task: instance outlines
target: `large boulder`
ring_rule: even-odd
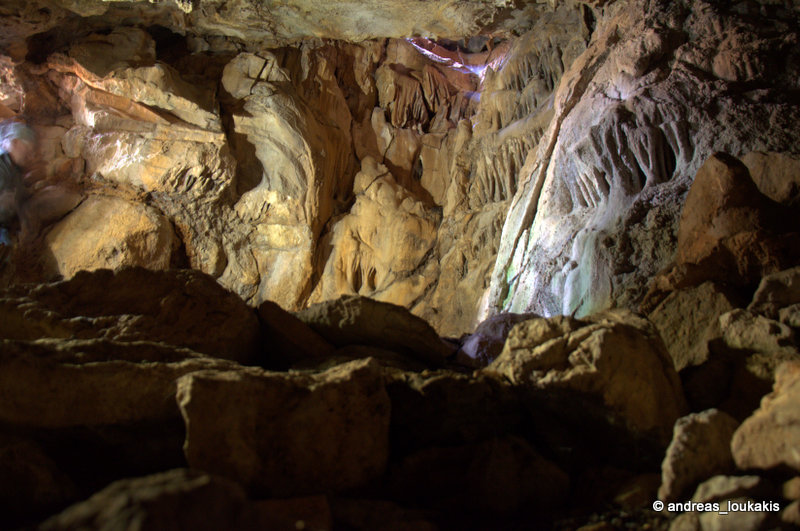
[[[403,307],[359,296],[345,296],[335,300],[316,304],[295,314],[304,322],[329,342],[338,347],[356,344],[373,346],[395,351],[431,364],[442,364],[447,357],[453,354],[455,349],[440,339],[432,327],[422,319],[412,314]]]
[[[0,292],[0,338],[30,340],[42,338],[99,338],[122,342],[150,341],[188,348],[203,354],[244,362],[251,360],[258,351],[260,336],[259,323],[254,311],[235,295],[224,289],[209,276],[194,270],[152,271],[140,268],[128,268],[115,272],[104,270],[77,273],[71,280],[33,286],[16,286]]]
[[[500,379],[483,374],[473,376],[445,371],[414,373],[402,371],[387,371],[387,391],[392,402],[392,410],[390,434],[393,455],[403,455],[431,447],[455,446],[466,443],[471,444],[497,437],[523,433],[530,425],[530,420],[522,401],[513,388]]]
[[[780,271],[796,264],[800,258],[800,234],[794,230],[797,215],[793,211],[763,195],[754,184],[745,166],[736,158],[724,153],[717,153],[709,158],[697,172],[684,204],[677,233],[677,245],[673,267],[663,272],[653,281],[643,306],[648,309],[673,289],[696,285],[708,280],[723,282],[752,289],[757,285],[763,276]]]
[[[688,366],[700,365],[709,358],[708,341],[720,336],[721,332],[718,321],[719,316],[737,307],[736,298],[714,283],[707,282],[697,287],[676,290],[666,297],[647,317],[656,326],[673,360],[676,370],[680,371]]]
[[[732,454],[739,469],[769,469],[783,465],[800,471],[800,455],[796,450],[800,445],[800,363],[792,362],[781,365],[776,374],[776,379],[773,392],[764,398],[759,409],[738,428],[734,435],[731,445]]]
[[[169,220],[149,206],[116,197],[92,196],[49,231],[46,238],[46,245],[51,255],[48,266],[50,275],[61,275],[69,279],[82,270],[115,269],[127,266],[138,266],[159,270],[168,269],[178,242]]]
[[[271,301],[264,301],[257,309],[258,316],[265,336],[269,338],[269,363],[285,366],[290,366],[297,363],[324,360],[331,357],[335,348],[296,316],[282,309],[278,304]]]
[[[800,199],[800,159],[787,153],[769,152],[752,152],[741,157],[741,161],[747,166],[753,180],[763,194],[775,201],[784,204],[796,205]]]
[[[569,395],[589,397],[625,427],[635,433],[648,435],[665,446],[670,439],[673,425],[686,409],[680,382],[670,357],[652,324],[628,311],[617,310],[593,315],[583,321],[569,317],[537,318],[518,324],[509,335],[502,353],[486,370],[503,376],[514,384],[528,386],[548,393],[557,392]]]
[[[41,339],[33,341],[0,340],[0,421],[12,425],[45,428],[96,427],[113,425],[133,426],[138,423],[176,420],[180,418],[175,399],[178,378],[191,372],[209,369],[225,370],[237,367],[235,363],[200,355],[189,350],[156,343],[140,341],[119,342],[102,339],[77,340],[55,339]]]
[[[282,497],[333,491],[362,486],[381,475],[388,461],[390,405],[380,369],[372,359],[366,359],[338,366],[318,374],[288,373],[270,373],[257,369],[200,372],[191,374],[179,381],[178,402],[186,424],[185,455],[190,466],[237,480],[256,494]]]

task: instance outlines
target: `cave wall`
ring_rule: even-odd
[[[498,259],[493,273],[490,306],[495,310],[584,315],[611,305],[636,307],[653,275],[670,263],[674,254],[677,224],[686,192],[702,162],[719,150],[739,157],[753,151],[798,152],[796,129],[798,106],[797,7],[787,3],[633,2],[614,5],[600,22],[589,48],[568,70],[555,94],[555,114],[542,141],[526,162],[504,229]]]
[[[4,116],[19,114],[31,119],[42,140],[42,155],[51,181],[86,198],[76,210],[45,230],[33,244],[40,260],[5,275],[35,281],[84,269],[137,264],[152,268],[189,267],[206,272],[254,306],[270,299],[291,310],[351,293],[403,305],[432,323],[440,334],[454,336],[470,331],[483,316],[503,311],[585,315],[609,306],[637,307],[651,278],[673,259],[680,208],[696,171],[711,154],[722,150],[737,156],[753,151],[798,152],[794,127],[798,117],[797,5],[784,2],[587,2],[464,2],[456,17],[443,16],[445,6],[385,2],[344,20],[345,9],[291,2],[265,13],[256,3],[48,1],[29,4],[11,2],[0,9],[4,33],[1,69]]]

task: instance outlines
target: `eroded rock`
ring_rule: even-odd
[[[440,364],[456,350],[440,339],[434,330],[422,319],[413,315],[404,308],[391,304],[357,296],[346,296],[339,299],[314,305],[296,314],[299,318],[332,344],[338,346],[343,346],[356,344],[373,346],[399,352],[409,356],[435,365]]]
[[[741,470],[756,469],[769,469],[782,465],[790,467],[796,470],[800,469],[800,457],[795,450],[800,442],[800,415],[798,405],[800,398],[800,363],[792,362],[781,365],[776,373],[776,378],[773,392],[764,398],[760,408],[737,429],[731,444],[732,454],[737,465]]]
[[[648,316],[658,330],[674,362],[676,371],[680,371],[688,366],[699,365],[708,359],[708,341],[721,335],[719,316],[737,307],[735,298],[710,281],[697,287],[674,291],[655,308]]]
[[[151,207],[114,197],[93,196],[84,201],[78,208],[50,230],[46,238],[46,245],[52,256],[50,274],[71,278],[79,271],[91,271],[99,269],[117,269],[128,266],[138,266],[158,270],[169,269],[174,251],[179,243],[168,219]]]
[[[374,361],[368,359],[338,366],[316,375],[268,373],[257,369],[192,373],[179,381],[178,402],[186,424],[185,455],[190,466],[234,479],[256,493],[282,497],[323,492],[362,486],[382,474],[388,460],[390,407],[381,372]]]
[[[679,418],[675,425],[673,438],[662,465],[662,482],[658,492],[658,499],[668,502],[684,500],[697,483],[718,474],[732,472],[734,465],[730,450],[730,442],[734,432],[739,424],[734,418],[723,412],[713,409]]]
[[[664,345],[652,324],[625,310],[597,314],[585,320],[578,320],[570,317],[538,318],[518,324],[509,335],[502,353],[486,370],[502,375],[516,385],[526,385],[539,389],[589,395],[600,401],[609,412],[618,417],[625,426],[635,432],[650,435],[666,444],[674,423],[686,408],[679,379]]]
[[[131,426],[141,422],[177,420],[180,415],[175,403],[176,381],[181,376],[198,370],[213,369],[225,370],[237,367],[235,363],[199,355],[189,350],[168,345],[137,341],[41,339],[32,341],[0,340],[0,364],[3,368],[0,375],[2,381],[0,419],[8,424],[32,427],[53,428],[118,425]]]
[[[17,286],[0,293],[0,337],[21,340],[33,340],[41,338],[95,338],[121,342],[150,341],[191,349],[199,353],[244,362],[252,359],[257,352],[260,333],[257,316],[238,297],[221,287],[209,276],[194,270],[151,271],[140,268],[128,268],[115,272],[104,270],[77,273],[72,279],[33,287]]]

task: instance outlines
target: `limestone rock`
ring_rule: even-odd
[[[61,72],[74,74],[85,83],[93,88],[116,96],[120,96],[172,115],[189,124],[208,130],[220,130],[220,120],[215,108],[214,93],[210,91],[203,91],[202,87],[188,83],[170,65],[155,62],[155,44],[150,36],[140,28],[119,28],[107,35],[94,34],[72,46],[67,55],[54,54],[49,60],[51,68]]]
[[[800,502],[794,501],[785,507],[781,514],[781,519],[784,523],[795,526],[800,526]]]
[[[668,353],[652,324],[626,311],[611,311],[597,314],[585,320],[578,320],[570,317],[538,318],[518,324],[509,335],[502,353],[486,370],[503,376],[516,385],[527,385],[550,392],[559,391],[595,397],[609,413],[619,418],[624,426],[636,433],[648,434],[664,444],[669,440],[674,422],[681,416],[686,407],[679,380]]]
[[[190,466],[235,479],[254,492],[282,497],[331,491],[360,486],[382,474],[387,462],[390,405],[381,374],[375,362],[368,359],[339,366],[317,375],[268,373],[257,369],[192,373],[179,381],[178,400],[187,428],[184,450]]]
[[[95,116],[87,123],[80,123],[69,130],[62,139],[65,150],[74,156],[85,160],[86,173],[119,186],[128,187],[145,192],[189,195],[206,204],[226,194],[234,178],[235,163],[221,133],[217,132],[209,133],[176,125],[152,124],[139,116],[129,120],[131,124],[105,123],[99,116]],[[98,112],[108,112],[110,105],[103,102]]]
[[[785,153],[774,153],[752,152],[742,156],[741,161],[747,166],[753,180],[763,194],[775,201],[784,204],[797,204],[800,199],[800,159]]]
[[[658,499],[666,502],[684,501],[692,488],[699,482],[715,475],[732,471],[734,465],[730,450],[730,442],[734,432],[739,424],[734,418],[723,412],[713,409],[679,418],[675,425],[673,438],[662,464],[662,482],[658,492]]]
[[[784,498],[790,500],[800,500],[800,476],[791,479],[785,482],[782,487],[782,493]]]
[[[392,412],[390,433],[393,455],[405,455],[432,447],[443,447],[477,443],[491,438],[522,433],[531,422],[521,399],[515,392],[500,380],[484,375],[471,376],[447,371],[425,372],[418,374],[402,371],[388,371],[387,376],[387,391],[392,402]]]
[[[113,197],[93,196],[84,201],[78,208],[50,230],[46,238],[46,245],[52,255],[51,274],[60,274],[67,278],[73,277],[79,270],[116,269],[127,266],[138,266],[154,269],[169,269],[174,249],[178,242],[171,225],[165,217],[148,206]]]
[[[743,422],[734,435],[731,445],[732,454],[738,467],[744,470],[756,468],[761,469],[768,469],[781,465],[785,465],[800,470],[800,458],[795,450],[798,446],[800,434],[800,421],[798,403],[800,399],[800,364],[796,362],[782,364],[776,373],[776,379],[773,392],[764,398],[760,408],[749,418]]]
[[[309,497],[260,501],[253,503],[255,527],[261,529],[307,529],[311,531],[327,531],[333,528],[331,509],[326,496],[312,496]]]
[[[705,530],[757,531],[763,529],[771,529],[777,523],[775,513],[753,511],[736,513],[735,520],[730,518],[731,513],[724,515],[714,511],[701,513],[698,518],[700,525],[700,529]],[[721,511],[725,511],[734,503],[738,504],[745,509],[748,502],[752,503],[757,501],[747,498],[737,498],[723,501],[720,506]]]
[[[634,477],[617,490],[617,493],[614,497],[614,503],[619,506],[628,511],[645,508],[651,508],[653,499],[659,499],[657,493],[661,480],[661,475],[657,474],[643,474]]]
[[[176,380],[183,375],[205,369],[233,369],[236,364],[199,355],[189,350],[140,341],[117,342],[99,339],[83,340],[41,339],[34,341],[0,340],[1,389],[0,420],[12,425],[47,428],[119,426],[131,426],[137,423],[179,420],[179,411],[175,404]]]
[[[435,506],[452,509],[467,506],[502,514],[524,507],[534,508],[538,511],[552,511],[565,501],[569,486],[569,477],[554,464],[544,458],[522,439],[512,437],[503,439],[496,439],[470,446],[435,448],[421,451],[406,458],[392,478],[393,488],[402,496],[423,499]]]
[[[767,481],[757,476],[715,476],[699,486],[692,500],[700,503],[715,502],[720,503],[720,512],[713,511],[700,513],[698,518],[701,530],[732,529],[755,530],[771,528],[778,522],[777,513],[770,511],[730,512],[730,505],[734,503],[745,505],[749,502],[759,502],[776,500],[776,493],[774,487]],[[720,514],[727,511],[729,514]]]
[[[764,315],[773,319],[777,317],[779,310],[800,302],[800,267],[793,268],[770,274],[763,277],[754,295],[748,310]]]
[[[324,53],[306,50],[301,57],[268,53],[238,55],[226,65],[222,74],[222,83],[230,95],[223,103],[230,115],[232,153],[238,160],[235,214],[238,218],[234,254],[220,280],[227,286],[247,285],[251,290],[247,297],[256,304],[270,299],[288,308],[298,308],[306,296],[314,269],[315,246],[322,228],[348,193],[355,170],[351,134],[352,118],[345,99],[334,75],[331,62]]]
[[[175,527],[208,530],[249,525],[247,510],[249,503],[242,488],[234,482],[197,471],[176,469],[161,474],[133,479],[124,479],[113,483],[90,498],[69,508],[44,522],[40,528],[44,530],[60,530],[84,528],[119,529],[144,528],[158,530],[174,529]]]
[[[488,365],[501,354],[507,337],[513,326],[518,323],[538,317],[531,314],[500,314],[489,318],[479,324],[473,333],[463,339],[459,352],[478,362],[482,366]]]
[[[494,260],[500,241],[500,236],[508,202],[498,202],[486,206],[480,210],[449,216],[444,219],[438,233],[439,277],[426,308],[419,313],[427,320],[444,336],[457,336],[472,332],[480,321],[486,318],[485,313],[486,296]]]
[[[736,299],[710,281],[697,287],[674,291],[655,308],[648,316],[658,330],[674,362],[676,371],[680,371],[686,367],[701,364],[708,359],[708,341],[721,335],[718,319],[720,315],[734,309],[737,305]]]
[[[718,475],[708,479],[698,486],[691,500],[702,503],[745,497],[756,499],[766,498],[775,494],[774,486],[764,479],[758,476],[732,476]]]
[[[123,343],[139,341],[148,341],[188,348],[203,354],[245,362],[253,358],[257,351],[260,331],[257,316],[238,297],[221,287],[210,277],[197,271],[187,270],[153,271],[140,268],[128,268],[115,272],[104,270],[77,273],[72,279],[33,287],[19,286],[0,292],[0,338],[31,340],[42,338],[104,339]]]
[[[719,324],[723,332],[723,340],[729,347],[768,354],[776,358],[789,358],[800,355],[795,347],[795,339],[793,329],[783,324],[745,310],[737,309],[719,316]]]
[[[368,345],[395,351],[431,364],[440,364],[453,353],[454,349],[441,340],[434,330],[422,319],[413,315],[404,308],[391,304],[357,296],[346,296],[339,299],[314,305],[296,314],[299,318],[329,342],[336,346],[342,346],[358,344]]]
[[[778,317],[780,322],[796,330],[796,329],[800,328],[800,304],[793,304],[793,305],[780,309]]]
[[[573,314],[580,316],[611,306],[635,307],[643,299],[650,279],[674,260],[680,206],[698,170],[714,153],[724,150],[737,156],[754,150],[794,153],[794,123],[800,116],[800,106],[784,107],[764,99],[753,101],[731,87],[745,79],[775,83],[774,71],[763,62],[753,61],[748,75],[717,77],[713,64],[726,38],[734,34],[748,54],[780,54],[787,42],[783,36],[767,37],[753,17],[733,17],[723,10],[678,10],[671,2],[634,2],[625,9],[610,9],[598,20],[587,49],[567,68],[553,96],[554,118],[520,172],[519,183],[506,223],[492,278],[490,305],[493,311],[532,312],[542,315]],[[732,256],[731,274],[755,283],[762,274],[792,265],[791,255],[798,246],[794,240],[742,234],[726,242]],[[724,221],[719,219],[716,225],[696,226],[710,238],[692,249],[700,254]],[[794,223],[784,222],[779,233],[793,230]],[[740,230],[756,230],[742,219]],[[727,59],[732,70],[738,67],[737,59]],[[720,273],[717,267],[708,267],[708,274]],[[769,19],[781,24],[781,14]]]
[[[277,362],[284,365],[290,365],[307,360],[324,359],[330,357],[334,351],[334,347],[294,315],[284,310],[274,302],[264,301],[258,308],[258,314],[262,327],[264,336],[269,346],[268,358],[270,362]]]
[[[333,247],[312,301],[330,300],[341,296],[358,294],[408,307],[423,296],[435,278],[430,270],[423,274],[420,270],[435,242],[439,216],[398,184],[385,167],[369,158],[362,162],[363,169],[355,178],[355,203],[350,212],[333,226],[328,245]]]

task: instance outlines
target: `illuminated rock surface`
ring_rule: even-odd
[[[797,474],[792,455],[790,362],[800,359],[799,233],[800,5],[795,1],[616,0],[426,1],[8,0],[0,6],[0,117],[24,117],[38,133],[40,162],[28,178],[30,198],[0,251],[0,414],[0,528],[34,527],[73,503],[88,500],[47,521],[47,528],[70,529],[91,522],[121,527],[136,521],[215,528],[492,529],[665,528],[778,525],[762,512],[745,519],[651,511],[664,465],[663,497],[685,501],[699,483],[697,499],[742,500],[768,495],[782,502],[784,522],[796,521],[797,495],[749,488],[749,484],[785,483]],[[691,449],[717,438],[719,463]],[[722,448],[734,423],[733,466]],[[714,409],[722,428],[706,429],[706,411]]]

